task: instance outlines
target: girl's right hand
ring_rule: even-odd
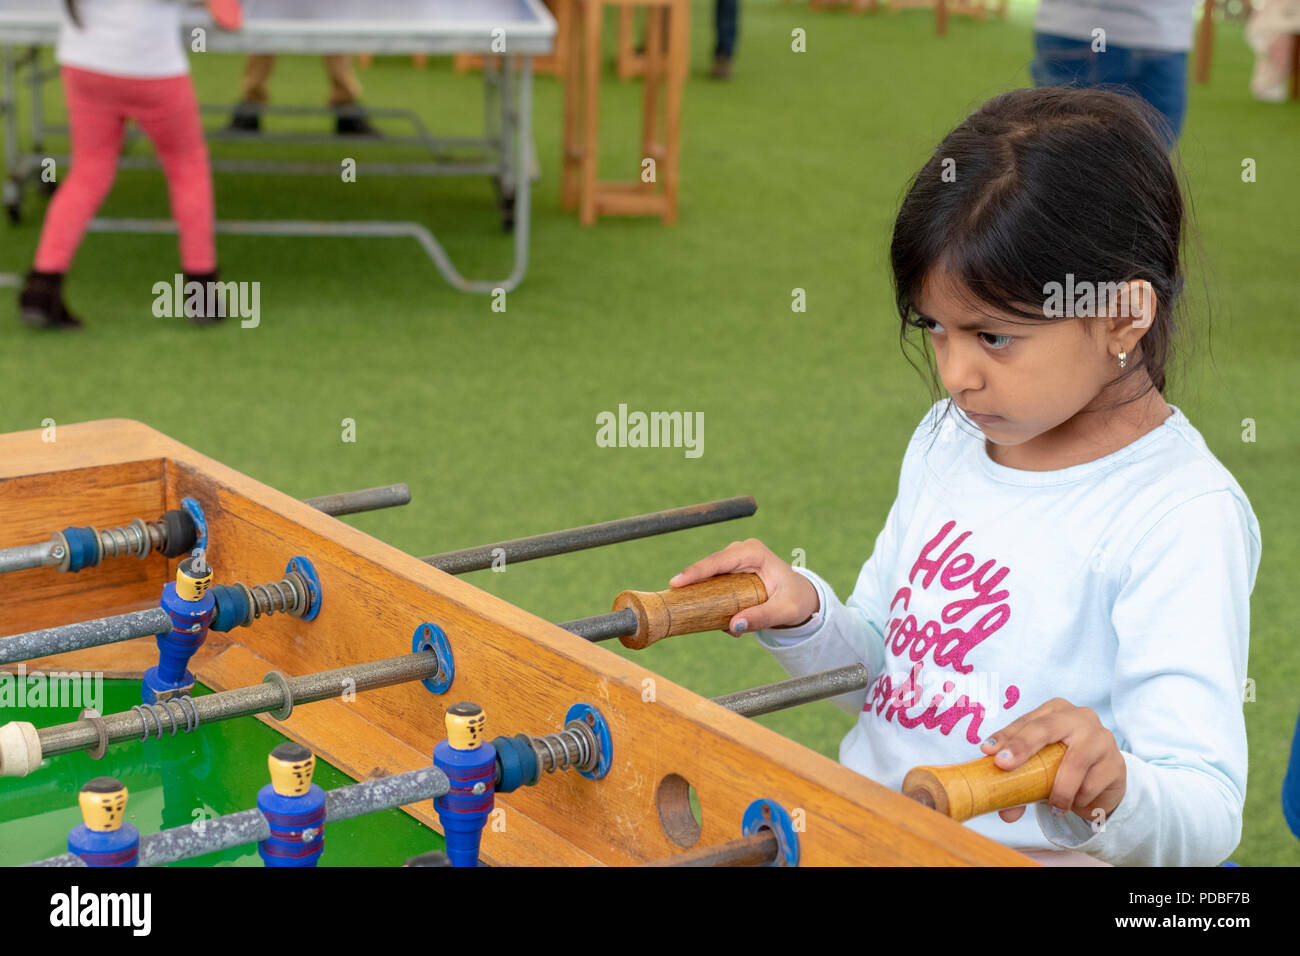
[[[758,574],[768,594],[767,601],[754,607],[741,609],[728,622],[728,633],[738,634],[772,628],[797,626],[807,622],[819,611],[820,603],[817,591],[813,584],[758,540],[753,538],[737,542],[690,565],[668,581],[671,587],[682,587],[720,574],[748,572]]]

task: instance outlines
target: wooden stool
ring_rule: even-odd
[[[852,13],[858,14],[870,10],[874,12],[878,7],[878,0],[810,0],[809,7],[814,10],[825,9],[835,6],[848,5]],[[785,0],[788,4],[791,0]]]
[[[373,58],[372,54],[367,53],[357,54],[358,63],[361,69],[367,69],[371,67],[373,62]],[[413,54],[412,59],[413,65],[418,69],[424,69],[427,64],[427,56],[424,54]]]
[[[889,0],[887,8],[891,11],[907,8],[933,8],[935,12],[935,27],[937,35],[946,35],[949,14],[967,16],[977,19],[982,19],[990,12],[995,13],[1004,20],[1007,15],[1007,0]]]
[[[569,22],[572,16],[573,0],[543,0],[557,22],[557,28],[553,52],[547,55],[535,57],[533,65],[534,73],[563,77],[568,56]],[[453,61],[455,73],[463,73],[473,69],[482,69],[484,56],[477,54],[457,54]]]
[[[682,98],[689,67],[689,26],[690,0],[572,0],[577,9],[570,21],[569,55],[565,79],[563,180],[561,196],[563,208],[577,208],[582,225],[593,225],[599,215],[658,215],[666,225],[676,222]],[[642,130],[642,157],[654,160],[655,181],[598,182],[599,132],[599,92],[602,62],[602,25],[606,6],[619,6],[621,15],[637,6],[646,8],[646,48],[642,69],[645,83]]]

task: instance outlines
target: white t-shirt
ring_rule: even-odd
[[[984,757],[979,742],[1056,696],[1092,710],[1114,735],[1127,767],[1126,795],[1099,833],[1072,811],[1054,819],[1040,801],[1011,824],[992,812],[966,822],[967,827],[1010,847],[1078,850],[1115,865],[1218,865],[1239,843],[1248,763],[1243,700],[1249,637],[1249,600],[1261,556],[1259,527],[1245,494],[1180,410],[1127,447],[1098,460],[1055,471],[1033,472],[1000,466],[988,457],[982,432],[953,405],[936,403],[914,433],[903,460],[898,495],[846,604],[818,574],[797,568],[817,587],[822,607],[812,621],[797,629],[760,631],[756,636],[793,676],[863,661],[872,676],[868,688],[833,701],[859,717],[839,748],[841,763],[896,791],[912,766],[962,763]]]
[[[63,10],[60,34],[56,49],[56,61],[63,65],[120,77],[160,78],[188,74],[189,66],[181,42],[181,16],[183,3],[165,0],[77,0],[76,8],[82,25],[79,29],[68,16],[63,0],[52,0]]]
[[[1094,30],[1104,29],[1107,43],[1122,48],[1176,52],[1189,51],[1192,46],[1194,21],[1197,9],[1203,5],[1196,0],[1040,0],[1035,23],[1036,32],[1090,41],[1094,40]]]

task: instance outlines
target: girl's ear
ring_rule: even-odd
[[[1128,294],[1128,301],[1127,317],[1131,319],[1132,328],[1146,331],[1152,324],[1156,313],[1157,303],[1156,293],[1150,282],[1144,278],[1127,282]]]

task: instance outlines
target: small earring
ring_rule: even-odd
[[[1123,370],[1126,366],[1126,358],[1127,354],[1125,350],[1118,353],[1119,367]]]

